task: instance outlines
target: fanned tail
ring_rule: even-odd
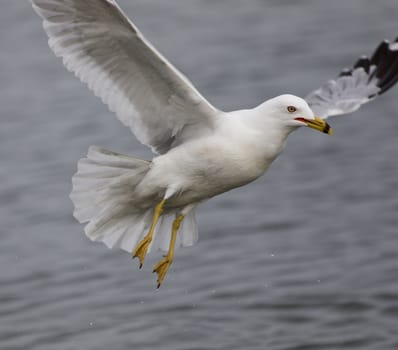
[[[85,233],[91,241],[101,241],[110,248],[119,248],[129,252],[132,252],[137,243],[144,237],[149,228],[155,203],[147,208],[141,208],[138,198],[132,198],[133,190],[141,181],[150,169],[150,162],[125,155],[112,152],[95,146],[90,146],[87,157],[81,159],[78,164],[78,170],[72,179],[73,189],[70,196],[75,206],[74,216],[81,223],[88,223],[85,228]],[[171,225],[176,212],[172,212],[161,217],[154,233],[154,238],[148,250],[167,250],[169,245]],[[197,241],[198,233],[194,210],[184,220],[177,238],[176,246],[191,246]]]

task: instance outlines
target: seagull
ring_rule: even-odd
[[[253,109],[224,112],[211,105],[195,88],[190,81],[160,54],[142,34],[114,0],[31,0],[34,10],[42,17],[44,28],[49,38],[49,46],[57,56],[62,58],[64,64],[102,100],[124,125],[130,128],[139,141],[151,148],[155,155],[150,161],[112,152],[95,146],[89,148],[87,156],[79,161],[78,170],[72,179],[73,189],[70,196],[75,206],[74,215],[79,222],[86,223],[85,234],[93,241],[101,241],[110,248],[119,248],[138,258],[140,269],[148,252],[161,249],[167,253],[152,269],[157,275],[157,287],[161,285],[173,260],[176,247],[192,246],[199,239],[194,210],[199,204],[217,195],[249,183],[264,174],[283,149],[288,135],[303,126],[331,135],[333,131],[326,121],[327,117],[355,112],[362,105],[373,100],[393,86],[398,80],[398,39],[393,42],[383,41],[370,58],[362,56],[352,68],[343,70],[338,77],[326,83],[303,99],[296,96],[286,94],[268,100]]]

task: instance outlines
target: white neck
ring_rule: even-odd
[[[295,128],[284,125],[279,119],[268,117],[261,112],[261,108],[258,107],[250,110],[241,110],[228,113],[228,125],[232,128],[227,131],[230,136],[235,138],[236,142],[242,143],[242,147],[249,148],[253,157],[259,161],[264,162],[264,171],[279,154],[283,149],[287,137]]]

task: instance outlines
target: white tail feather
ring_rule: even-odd
[[[78,171],[72,179],[73,189],[70,196],[75,206],[74,215],[79,222],[83,223],[88,222],[85,228],[86,235],[93,241],[101,241],[110,248],[119,248],[129,252],[133,251],[137,243],[142,239],[149,229],[153,212],[153,206],[145,209],[135,204],[132,194],[133,190],[145,176],[150,167],[150,162],[128,156],[115,153],[93,146],[89,150],[87,157],[80,160],[78,164]],[[177,212],[172,212],[161,216],[155,230],[149,250],[167,250],[169,245],[172,222]],[[177,236],[176,247],[183,246],[190,246],[196,243],[198,234],[194,211],[186,215]]]

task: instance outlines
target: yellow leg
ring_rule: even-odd
[[[169,268],[173,261],[176,238],[179,227],[184,218],[184,215],[180,214],[176,218],[173,222],[170,242],[169,249],[167,253],[154,267],[153,272],[156,272],[158,276],[157,281],[157,288],[159,288],[164,279],[167,272]]]
[[[139,258],[140,265],[139,268],[141,269],[149,246],[152,240],[153,232],[157,223],[158,220],[162,213],[164,204],[165,204],[166,200],[164,199],[155,206],[151,224],[150,228],[147,234],[137,245],[134,250],[132,254],[133,259],[137,257]]]

